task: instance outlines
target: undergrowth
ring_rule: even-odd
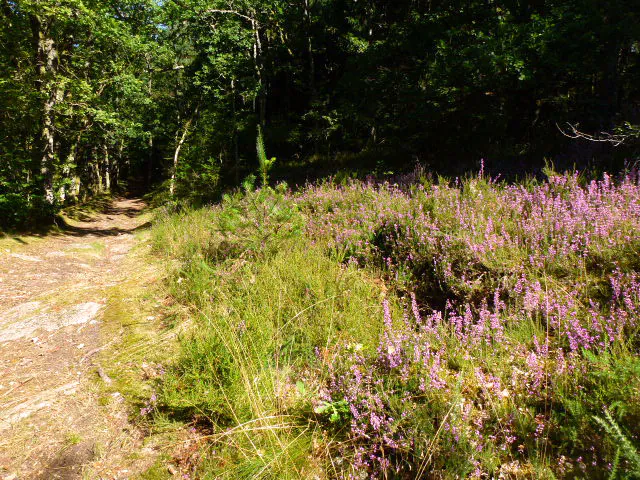
[[[160,216],[153,233],[156,251],[168,260],[171,296],[189,310],[194,326],[181,340],[181,355],[163,377],[155,411],[157,422],[177,416],[189,419],[206,443],[188,473],[196,478],[628,478],[639,476],[640,367],[638,334],[640,309],[640,189],[637,176],[588,182],[578,175],[550,173],[548,182],[506,185],[481,176],[453,182],[424,180],[398,185],[368,182],[314,185],[294,194],[284,187],[251,189],[225,197],[219,205]]]

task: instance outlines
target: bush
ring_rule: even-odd
[[[0,195],[0,229],[6,229],[42,227],[51,223],[57,210],[56,206],[48,205],[42,196],[26,196],[23,194],[5,193]]]

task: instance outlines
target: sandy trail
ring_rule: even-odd
[[[144,230],[143,202],[138,199],[118,199],[102,213],[75,223],[62,233],[26,240],[18,238],[0,248],[0,479],[111,478],[131,478],[133,464],[124,460],[134,445],[140,445],[141,437],[128,422],[126,409],[121,396],[115,395],[110,402],[99,401],[98,354],[111,340],[102,325],[102,314],[107,306],[109,289],[126,279],[132,266],[124,260],[137,241],[135,233]]]

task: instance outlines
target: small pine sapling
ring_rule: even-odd
[[[258,131],[256,143],[257,154],[259,163],[259,168],[262,182],[262,186],[265,187],[268,185],[268,173],[276,161],[276,157],[267,158],[263,135],[261,126],[258,124]]]

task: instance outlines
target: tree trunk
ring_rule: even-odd
[[[98,194],[103,192],[103,181],[102,172],[100,166],[100,162],[98,154],[97,147],[94,145],[91,150],[91,155],[89,159],[89,168],[92,176],[90,188],[93,194]]]
[[[65,197],[62,201],[70,197],[72,201],[77,202],[80,191],[81,180],[77,160],[79,156],[81,133],[78,133],[70,147],[64,166],[63,174],[68,181],[69,186],[64,189]],[[73,176],[70,175],[73,170]]]
[[[264,127],[266,122],[266,95],[263,74],[264,69],[262,51],[262,45],[258,25],[255,19],[251,19],[252,28],[254,35],[253,54],[259,89],[258,96],[258,117],[260,126]]]
[[[148,149],[147,172],[147,187],[150,188],[152,183],[153,177],[153,136],[154,135],[150,134],[148,142]]]
[[[153,149],[154,145],[153,134],[152,128],[149,133],[148,146],[147,172],[147,187],[150,191],[153,178]],[[151,60],[147,57],[147,68],[149,77],[148,80],[148,92],[149,98],[152,98],[153,90]]]
[[[170,184],[169,188],[170,196],[173,197],[175,192],[176,176],[177,169],[178,165],[180,151],[183,144],[186,138],[188,129],[185,128],[179,140],[176,145],[174,153],[172,171],[170,180]]]
[[[129,163],[128,159],[123,161],[124,144],[124,140],[120,139],[117,152],[116,160],[113,164],[112,180],[117,189],[123,173],[126,181],[126,174],[129,168]]]
[[[306,37],[309,74],[308,83],[309,81],[310,97],[310,108],[313,109],[317,108],[317,92],[315,82],[315,63],[313,53],[313,46],[311,32],[312,23],[309,0],[304,0],[304,19],[305,29],[307,33]],[[317,133],[313,136],[314,152],[317,155],[319,151],[320,140],[319,136],[320,125],[317,117],[315,116],[313,130]]]
[[[92,182],[92,174],[90,162],[90,157],[87,157],[88,151],[86,145],[83,147],[80,143],[76,156],[79,160],[76,164],[75,177],[73,184],[73,189],[74,195],[77,201],[79,200],[84,201],[86,197],[88,189],[91,188]]]
[[[239,151],[238,128],[237,115],[236,96],[235,83],[234,79],[231,80],[232,98],[232,105],[233,127],[233,144],[234,160],[235,176],[236,184],[239,183],[240,167]]]
[[[176,137],[177,141],[173,159],[172,171],[171,175],[169,188],[170,196],[173,197],[175,192],[176,176],[179,160],[180,151],[188,135],[192,122],[197,115],[198,111],[198,107],[197,106],[192,116],[192,117],[187,120],[184,126],[182,134],[178,140],[179,130],[176,133]]]
[[[108,145],[105,142],[103,145],[103,160],[104,182],[105,180],[104,187],[106,192],[111,192],[111,168]]]
[[[58,68],[58,54],[54,41],[50,36],[52,19],[43,20],[34,15],[31,19],[31,24],[36,53],[36,65],[38,89],[43,92],[42,117],[40,136],[41,150],[39,154],[39,171],[42,178],[42,189],[46,203],[52,205],[54,201],[53,183],[55,163],[54,109],[60,98],[62,92],[56,84],[56,76]]]

